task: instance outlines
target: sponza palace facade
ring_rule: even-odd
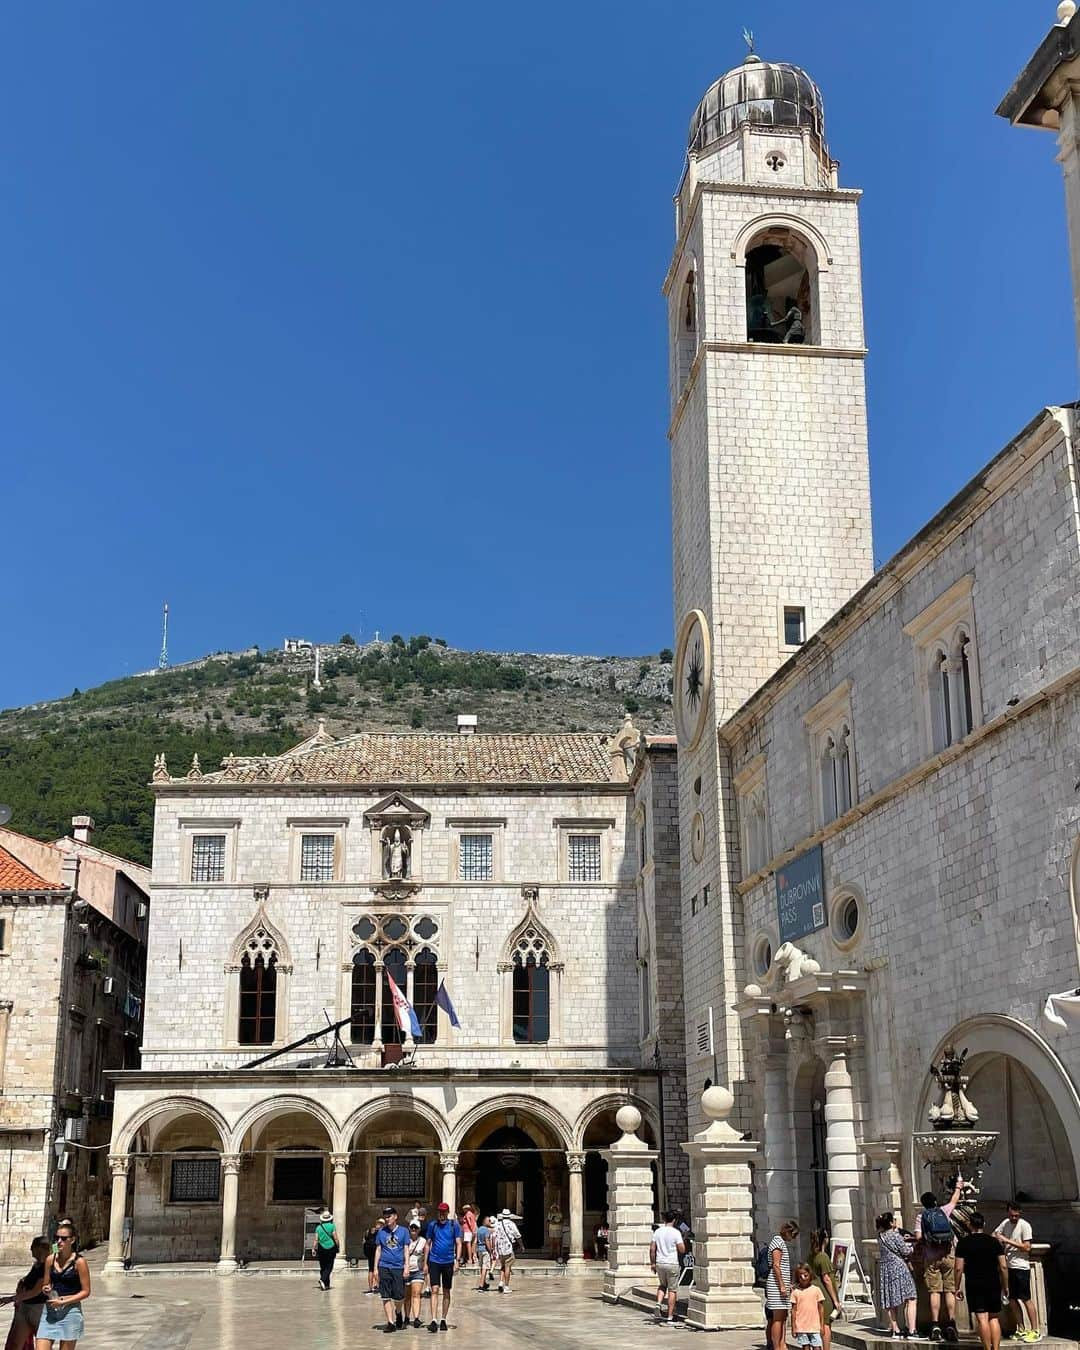
[[[643,738],[628,722],[614,739],[590,735],[358,735],[334,742],[324,729],[280,758],[227,760],[219,772],[172,777],[162,760],[154,771],[156,810],[145,1038],[141,1070],[117,1078],[112,1160],[115,1260],[124,1216],[131,1215],[134,1260],[265,1259],[300,1255],[304,1207],[332,1201],[338,1224],[358,1244],[364,1226],[382,1206],[472,1199],[489,1211],[506,1205],[525,1216],[525,1240],[541,1248],[547,1209],[555,1203],[567,1218],[568,1258],[579,1262],[605,1207],[605,1170],[598,1150],[618,1137],[613,1114],[625,1101],[635,1102],[662,1154],[656,1186],[673,1201],[686,1204],[686,1170],[677,1144],[685,1135],[674,743],[668,738]],[[422,1035],[401,1032],[392,1012],[391,979],[415,1007]],[[327,1067],[327,1040],[287,1049],[294,1041],[342,1021],[338,1067]],[[443,983],[461,1026],[435,1001]]]
[[[1080,1033],[1066,1003],[1048,1020],[1046,998],[1080,985],[1077,928],[1080,858],[1080,481],[1073,405],[1043,408],[889,564],[872,571],[858,191],[842,184],[828,147],[821,94],[803,70],[750,57],[708,89],[692,119],[665,292],[669,320],[677,745],[624,728],[615,736],[316,736],[278,759],[227,760],[219,771],[175,777],[159,762],[143,1069],[116,1077],[112,1261],[126,1213],[134,1219],[134,1259],[296,1255],[302,1205],[327,1198],[349,1232],[383,1200],[475,1199],[524,1211],[531,1245],[553,1199],[569,1217],[568,1256],[579,1261],[604,1202],[604,1158],[619,1102],[633,1101],[658,1152],[656,1200],[688,1200],[681,1143],[703,1124],[697,1103],[708,1079],[733,1087],[738,1127],[762,1142],[754,1189],[759,1241],[788,1216],[856,1243],[871,1236],[875,1209],[910,1210],[929,1180],[911,1140],[927,1123],[931,1064],[950,1042],[967,1049],[971,1095],[999,1142],[983,1183],[985,1209],[1023,1191],[1038,1239],[1073,1236],[1080,1204]],[[1079,23],[1070,5],[1001,108],[1013,121],[1059,130],[1075,252],[1080,238]],[[389,977],[405,988],[424,1025],[421,1045],[399,1044],[389,1012]],[[326,1050],[286,1046],[328,1022],[340,1022],[351,1065],[325,1068]],[[699,1280],[722,1233],[702,1224]],[[434,1000],[443,980],[461,1018],[456,1030]],[[789,530],[813,502],[814,529]]]

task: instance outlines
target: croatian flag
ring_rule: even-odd
[[[398,987],[388,970],[386,974],[393,1002],[395,1018],[400,1030],[407,1035],[410,1034],[418,1041],[422,1036],[422,1030],[414,1008]]]
[[[448,1015],[452,1027],[457,1028],[461,1025],[445,985],[445,981],[440,981],[436,995],[435,1003]]]

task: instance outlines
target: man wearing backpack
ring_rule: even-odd
[[[943,1338],[953,1343],[959,1339],[955,1318],[956,1306],[956,1289],[954,1248],[954,1234],[951,1223],[951,1216],[962,1195],[965,1183],[958,1173],[950,1200],[940,1206],[935,1192],[927,1191],[920,1197],[923,1208],[915,1219],[914,1232],[923,1266],[923,1278],[928,1293],[931,1316],[930,1340],[940,1342]],[[943,1294],[945,1318],[941,1320]]]

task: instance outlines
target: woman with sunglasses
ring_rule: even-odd
[[[49,1255],[46,1262],[44,1291],[47,1301],[37,1332],[36,1350],[53,1350],[58,1343],[61,1350],[70,1350],[84,1334],[82,1303],[91,1293],[89,1270],[85,1259],[78,1253],[76,1231],[70,1223],[61,1223],[56,1232],[57,1253]]]

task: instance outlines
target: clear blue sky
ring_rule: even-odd
[[[741,58],[743,24],[754,28],[762,55],[803,64],[824,88],[828,135],[845,185],[861,186],[876,554],[885,559],[1044,405],[1077,396],[1062,191],[1052,135],[1010,130],[993,108],[1053,21],[1054,0],[886,5],[840,0],[766,6],[709,2],[376,4],[369,0],[149,3],[39,0],[5,12],[0,47],[0,479],[3,560],[0,707],[60,694],[155,664],[161,600],[171,601],[173,659],[285,636],[429,632],[462,647],[636,653],[671,644],[665,323],[659,288],[672,248],[671,195],[679,176],[688,118],[706,85]]]

